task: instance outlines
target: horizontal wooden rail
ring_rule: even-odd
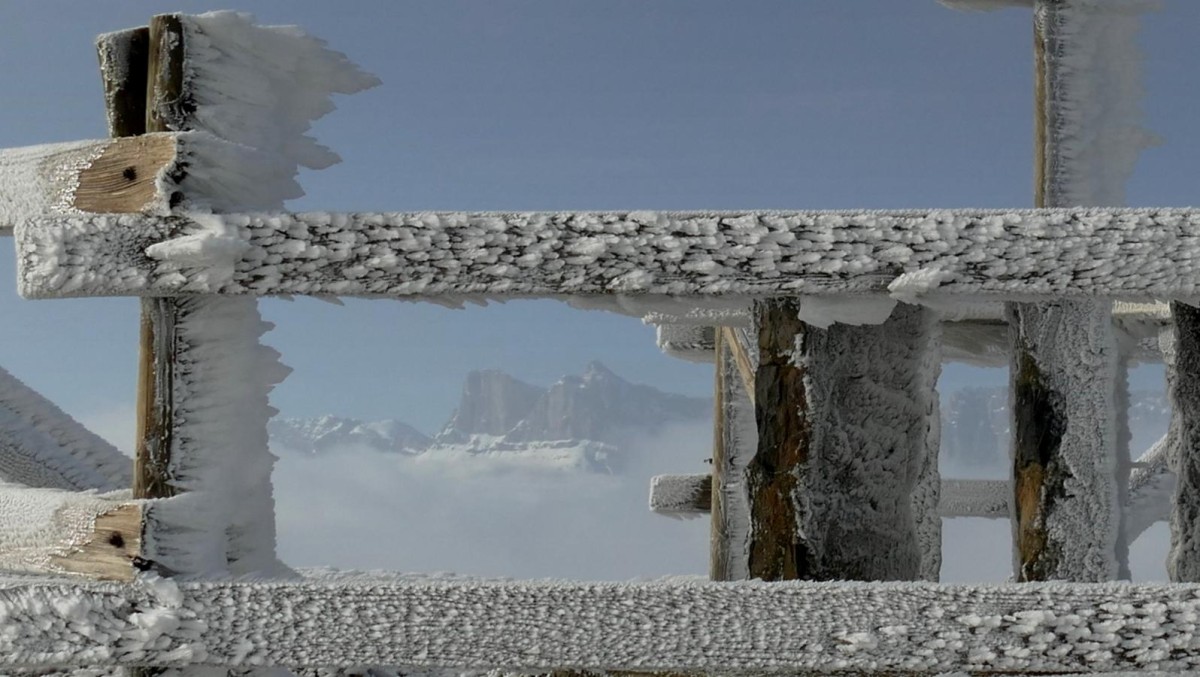
[[[738,673],[792,673],[810,671],[867,671],[929,673],[963,670],[974,674],[1012,672],[1112,672],[1124,670],[1193,670],[1200,667],[1200,636],[1195,629],[1200,607],[1200,585],[1028,584],[969,587],[906,583],[593,583],[491,582],[377,577],[346,580],[185,582],[149,580],[131,585],[16,579],[0,580],[0,663],[5,667],[124,665],[259,667],[343,667],[367,664],[469,670],[494,668],[537,671],[557,668]]]
[[[943,517],[964,517],[968,516],[1004,519],[1009,518],[1008,497],[1011,492],[1007,480],[977,480],[943,479],[941,483],[939,513]],[[710,474],[694,474],[690,475],[660,475],[652,478],[649,501],[650,511],[667,516],[682,517],[709,513],[711,509],[711,494],[712,478]]]
[[[884,294],[910,302],[927,302],[945,296],[999,300],[1075,297],[1200,300],[1200,278],[1190,273],[1200,260],[1200,209],[1069,209],[1065,210],[975,211],[670,213],[661,212],[575,213],[247,214],[165,219],[140,216],[86,216],[41,219],[20,228],[20,289],[27,297],[211,294],[307,294],[391,297],[613,295],[743,296]]]

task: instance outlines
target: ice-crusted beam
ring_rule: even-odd
[[[1002,480],[972,480],[941,478],[940,484],[937,515],[943,518],[964,517],[980,517],[996,519],[1009,519],[1009,482]],[[712,478],[710,474],[691,474],[687,475],[660,475],[652,478],[650,488],[650,509],[657,514],[680,517],[710,513]]]
[[[1131,473],[1129,485],[1129,502],[1125,509],[1125,519],[1127,538],[1132,543],[1153,523],[1169,519],[1172,509],[1176,486],[1176,476],[1169,466],[1169,450],[1175,445],[1173,433],[1168,432],[1140,457]]]
[[[23,295],[35,298],[63,296],[225,294],[309,294],[411,297],[448,295],[513,296],[602,295],[719,297],[883,293],[914,303],[944,295],[1014,299],[1107,297],[1131,299],[1200,299],[1200,280],[1188,272],[1200,257],[1200,209],[1061,209],[1053,210],[820,213],[587,213],[231,214],[170,217],[91,215],[40,218],[20,227],[20,282]]]
[[[717,329],[714,349],[716,354],[714,392],[714,443],[712,455],[712,473],[700,476],[696,492],[683,492],[706,504],[706,511],[711,511],[710,557],[709,574],[710,580],[725,581],[743,580],[750,577],[749,562],[751,519],[746,470],[756,452],[758,433],[752,396],[753,381],[747,381],[740,372],[738,361],[740,339],[736,330],[723,327]],[[654,510],[655,497],[652,486],[651,505]],[[675,483],[675,488],[683,490],[686,484]],[[743,359],[748,359],[746,351],[740,350]]]
[[[973,673],[1175,671],[1200,669],[1200,639],[1195,620],[1200,611],[1200,589],[1193,585],[1047,584],[980,586],[938,586],[922,583],[554,583],[364,579],[347,582],[143,582],[131,585],[12,579],[0,581],[0,658],[6,666],[134,665],[252,667],[333,668],[369,664],[448,669],[688,671],[747,674],[845,671],[932,674],[959,670]]]
[[[0,483],[0,570],[30,573],[72,573],[99,579],[131,581],[136,573],[134,561],[140,554],[142,504],[131,500],[128,490],[106,493],[66,491]]]
[[[798,320],[797,306],[787,301],[756,302],[759,343],[755,403],[759,447],[747,470],[751,510],[750,575],[767,580],[799,579],[910,580],[920,575],[921,555],[913,509],[913,492],[928,453],[930,378],[928,352],[934,342],[932,312],[916,306],[899,304],[884,324],[859,327],[835,325],[826,330],[804,325]]]
[[[110,444],[80,424],[51,402],[4,370],[0,368],[0,481],[42,488],[112,491],[129,487],[131,460]]]

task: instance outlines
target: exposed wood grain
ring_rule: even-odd
[[[755,301],[759,341],[755,407],[758,424],[758,451],[747,470],[751,508],[750,575],[765,580],[914,580],[920,571],[922,546],[917,536],[912,492],[929,453],[931,380],[929,351],[935,348],[932,313],[924,309],[900,303],[884,324],[858,327],[835,324],[825,330],[805,325],[797,318],[797,306],[787,301]]]
[[[142,300],[139,347],[135,476],[133,489],[135,498],[168,498],[176,493],[170,473],[170,458],[174,425],[174,366],[176,350],[177,307],[171,298]],[[148,30],[147,88],[140,99],[147,132],[182,131],[181,118],[194,108],[184,90],[184,33],[179,17],[161,14],[151,20]],[[126,104],[131,109],[135,104],[131,101]]]
[[[96,517],[93,536],[77,549],[66,555],[56,555],[51,558],[52,564],[64,571],[102,580],[132,581],[137,571],[135,564],[140,555],[143,509],[142,504],[125,504]]]
[[[129,501],[128,492],[98,493],[26,487],[8,484],[0,488],[0,570],[30,574],[55,575],[66,573],[93,579],[131,581],[136,573],[133,566],[140,542],[142,505]]]
[[[0,234],[9,235],[16,224],[44,215],[75,210],[94,213],[122,213],[161,210],[169,201],[173,187],[168,180],[159,185],[155,178],[174,173],[180,160],[184,141],[173,135],[155,135],[138,139],[111,139],[0,150]]]
[[[746,469],[755,452],[757,431],[753,405],[744,386],[736,371],[728,335],[718,331],[714,403],[714,445],[712,457],[712,472],[695,486],[694,499],[711,509],[710,563],[709,572],[711,580],[726,581],[741,580],[749,577],[748,552],[750,532],[750,519]]]
[[[169,134],[116,139],[91,165],[80,173],[79,186],[75,192],[73,206],[81,211],[100,213],[138,212],[163,202],[156,180],[160,173],[168,169],[178,169],[174,166],[177,150],[175,138]]]
[[[796,500],[799,489],[798,476],[809,457],[811,435],[804,367],[793,358],[801,351],[796,343],[806,340],[805,327],[800,321],[794,301],[755,302],[756,325],[758,329],[759,359],[754,380],[755,392],[754,401],[758,432],[757,451],[747,467],[751,520],[751,537],[749,547],[749,577],[772,581],[812,578],[817,575],[803,534],[798,533]]]

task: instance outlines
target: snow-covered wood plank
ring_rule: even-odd
[[[1009,519],[1010,482],[1003,480],[976,480],[940,478],[938,514],[942,518],[965,517],[980,517],[996,519]],[[711,511],[711,498],[712,478],[711,474],[690,474],[686,475],[660,475],[651,478],[649,503],[650,511],[667,516],[686,516],[706,514]],[[1162,510],[1168,504],[1164,498],[1160,503]]]
[[[346,580],[181,582],[147,581],[130,585],[13,579],[0,581],[0,661],[7,667],[107,665],[347,667],[368,664],[450,669],[690,671],[750,674],[818,671],[939,673],[960,670],[974,673],[1172,671],[1200,669],[1200,638],[1195,627],[1200,611],[1200,588],[1194,585],[1062,584],[938,586],[922,583],[536,583],[366,577]]]
[[[0,484],[0,571],[33,573],[73,573],[99,579],[131,581],[136,573],[133,560],[140,555],[142,505],[131,500],[128,490],[105,493],[68,491],[28,487],[12,484]]]
[[[925,464],[933,383],[926,372],[935,361],[926,358],[934,342],[932,312],[916,306],[899,303],[884,324],[856,327],[837,324],[823,330],[800,322],[801,307],[786,301],[756,302],[759,351],[755,380],[758,451],[746,469],[751,509],[750,576],[767,580],[802,579],[911,580],[920,575],[921,552],[913,509],[913,490]]]
[[[1200,256],[1200,209],[1062,209],[1058,210],[822,213],[552,213],[268,214],[180,215],[167,219],[138,216],[85,216],[39,219],[20,229],[20,287],[26,297],[208,294],[311,294],[412,297],[447,295],[511,296],[604,295],[746,296],[884,294],[918,303],[947,295],[998,300],[1047,298],[1200,299],[1200,280],[1187,272]]]

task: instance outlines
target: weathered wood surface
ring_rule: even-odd
[[[1007,308],[1012,336],[1010,376],[1013,395],[1013,426],[1015,574],[1020,581],[1049,580],[1103,581],[1128,576],[1127,550],[1122,542],[1121,484],[1127,482],[1128,460],[1118,458],[1120,424],[1113,417],[1127,414],[1117,410],[1116,389],[1120,358],[1111,315],[1111,304],[1105,301],[1060,299],[1048,304],[1014,303]],[[1035,91],[1035,201],[1037,207],[1063,207],[1075,204],[1070,182],[1086,183],[1087,173],[1099,171],[1072,161],[1062,146],[1095,143],[1064,138],[1066,106],[1073,102],[1069,74],[1061,73],[1060,62],[1080,56],[1065,52],[1073,46],[1060,32],[1064,30],[1059,12],[1071,1],[1037,0],[1034,5]],[[1171,236],[1152,225],[1147,232],[1152,237]]]
[[[750,542],[750,512],[748,500],[746,470],[757,449],[757,430],[753,403],[745,382],[738,375],[734,355],[738,338],[724,328],[717,329],[714,399],[714,445],[712,455],[712,473],[698,477],[703,480],[689,491],[687,483],[665,483],[659,486],[664,490],[672,486],[705,503],[711,510],[711,525],[709,578],[721,582],[743,580],[749,577],[748,550]],[[652,511],[655,501],[653,489],[651,495]]]
[[[146,134],[145,98],[149,58],[149,28],[144,26],[99,35],[95,43],[101,73],[109,137],[125,137]]]
[[[25,220],[51,213],[93,212],[98,213],[160,211],[167,207],[173,187],[169,180],[158,181],[159,175],[172,172],[182,158],[180,145],[187,142],[173,135],[154,135],[136,139],[117,139],[68,143],[0,150],[0,233],[9,234],[15,225]]]
[[[1009,519],[1010,482],[1003,480],[972,480],[941,478],[940,483],[938,515],[943,518],[964,517],[979,517],[995,519]],[[712,504],[712,474],[690,474],[686,475],[661,475],[651,478],[649,503],[651,511],[667,516],[690,516],[710,513]]]
[[[1200,209],[1065,209],[1061,210],[820,213],[816,212],[704,214],[648,213],[226,214],[217,223],[135,216],[86,216],[42,219],[21,228],[20,285],[26,297],[195,294],[314,294],[360,296],[547,296],[570,295],[780,296],[875,293],[915,302],[1051,298],[1199,299],[1200,279],[1188,272],[1200,256]],[[218,225],[230,238],[209,241]]]
[[[11,579],[0,582],[0,662],[10,667],[110,664],[327,667],[366,665],[522,670],[581,669],[712,671],[722,673],[792,673],[808,671],[886,671],[920,673],[1113,672],[1124,670],[1194,670],[1200,667],[1200,644],[1194,620],[1200,612],[1200,588],[1192,586],[1026,584],[973,587],[922,584],[720,583],[668,584],[530,583],[362,578],[352,581],[142,583],[130,585]]]
[[[170,473],[170,459],[174,421],[173,365],[177,346],[175,327],[177,319],[171,299],[148,299],[142,301],[139,340],[138,373],[136,399],[135,461],[133,496],[140,499],[168,498],[176,494]],[[156,107],[172,97],[178,98],[182,87],[184,65],[181,58],[163,61],[175,50],[182,49],[182,36],[177,20],[171,24],[161,21],[152,22],[145,35],[147,46],[144,61],[116,63],[104,60],[104,45],[98,44],[111,133],[115,136],[132,136],[146,132],[171,131],[155,113]],[[130,59],[139,59],[139,52],[133,43],[141,38],[139,31],[122,35],[128,45],[121,51]],[[136,87],[138,81],[146,86],[140,92]]]
[[[95,579],[131,581],[135,574],[134,560],[140,553],[142,505],[130,500],[128,491],[102,494],[27,487],[3,483],[0,487],[0,570],[31,573],[72,573]]]
[[[759,341],[755,402],[759,449],[747,468],[751,516],[749,563],[751,577],[773,580],[801,579],[912,580],[921,574],[921,546],[917,537],[912,493],[928,452],[929,399],[934,393],[927,371],[933,321],[929,310],[901,304],[883,325],[860,327],[836,325],[825,330],[803,325],[797,318],[796,305],[786,301],[756,302]]]

